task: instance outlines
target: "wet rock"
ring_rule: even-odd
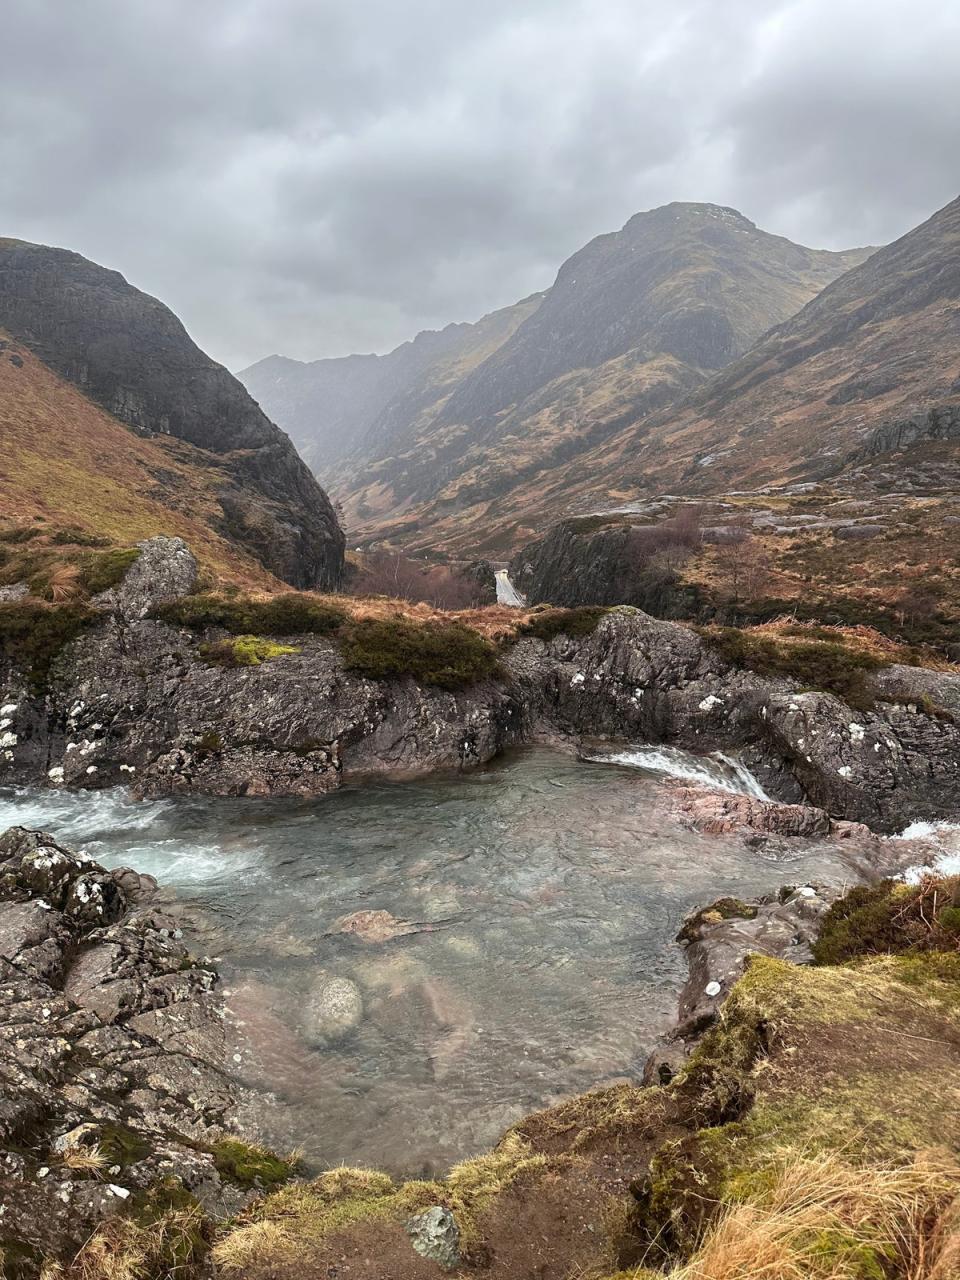
[[[362,910],[340,918],[329,932],[350,934],[358,937],[365,942],[380,943],[419,932],[430,931],[434,926],[416,924],[398,919],[385,910]]]
[[[359,987],[350,979],[342,976],[323,974],[314,984],[306,998],[303,1015],[304,1028],[309,1039],[323,1043],[334,1043],[343,1039],[359,1025],[364,1015],[363,999]]]
[[[453,1269],[461,1264],[459,1228],[451,1211],[443,1206],[432,1206],[425,1211],[409,1219],[406,1224],[406,1230],[411,1239],[414,1250],[423,1257],[447,1269]]]
[[[825,811],[809,805],[786,804],[696,787],[678,787],[673,792],[679,812],[697,829],[713,835],[744,831],[795,837],[809,837],[830,834],[832,821]]]

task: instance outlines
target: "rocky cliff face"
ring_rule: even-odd
[[[211,476],[221,511],[220,531],[251,552],[276,576],[299,587],[331,588],[339,584],[343,559],[343,536],[329,501],[286,436],[270,422],[236,379],[197,348],[175,316],[165,306],[130,286],[121,276],[68,251],[11,240],[0,240],[0,326],[34,352],[44,363],[141,436],[175,437],[198,450],[192,461],[202,466],[204,453],[212,462]]]

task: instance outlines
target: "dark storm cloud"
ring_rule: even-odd
[[[423,327],[471,317],[549,284],[560,261],[593,235],[619,226],[634,212],[676,198],[735,204],[762,226],[803,242],[832,247],[889,240],[957,194],[960,114],[954,74],[960,48],[960,6],[938,0],[486,0],[87,0],[7,0],[0,30],[0,233],[66,245],[116,268],[175,308],[202,345],[234,368],[274,350],[304,357],[390,347]]]

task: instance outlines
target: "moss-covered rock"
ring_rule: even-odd
[[[257,666],[276,658],[300,652],[295,646],[284,645],[266,638],[253,635],[243,635],[201,645],[198,651],[201,658],[211,665],[231,668]]]
[[[340,647],[346,669],[364,677],[377,680],[410,677],[423,684],[454,690],[468,686],[497,672],[498,660],[496,649],[477,632],[459,623],[414,623],[397,617],[393,619],[359,619],[351,623],[344,633]]]

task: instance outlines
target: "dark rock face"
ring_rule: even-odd
[[[948,404],[934,407],[907,417],[883,423],[874,429],[866,443],[849,458],[850,463],[863,462],[884,453],[898,451],[922,440],[955,440],[960,438],[960,404]]]
[[[141,1193],[171,1174],[211,1213],[224,1215],[242,1206],[244,1195],[222,1184],[210,1146],[231,1124],[243,1090],[226,1074],[225,1032],[216,975],[189,958],[176,922],[151,903],[156,883],[129,870],[111,872],[62,848],[45,834],[14,828],[0,836],[0,1194],[4,1244],[62,1259],[73,1255],[99,1222],[124,1210]]]
[[[255,555],[274,574],[295,586],[331,589],[339,584],[343,561],[343,537],[329,500],[284,434],[265,416],[237,379],[193,344],[179,320],[163,304],[132,287],[119,275],[68,251],[11,240],[0,240],[0,323],[47,364],[139,434],[170,435],[211,454],[218,473],[224,532]]]
[[[625,604],[640,608],[661,618],[688,618],[696,607],[695,590],[680,583],[677,575],[668,569],[647,565],[640,541],[645,531],[614,523],[602,528],[590,528],[589,522],[574,519],[553,525],[544,538],[520,550],[510,564],[511,581],[531,604],[548,603],[565,607]]]

